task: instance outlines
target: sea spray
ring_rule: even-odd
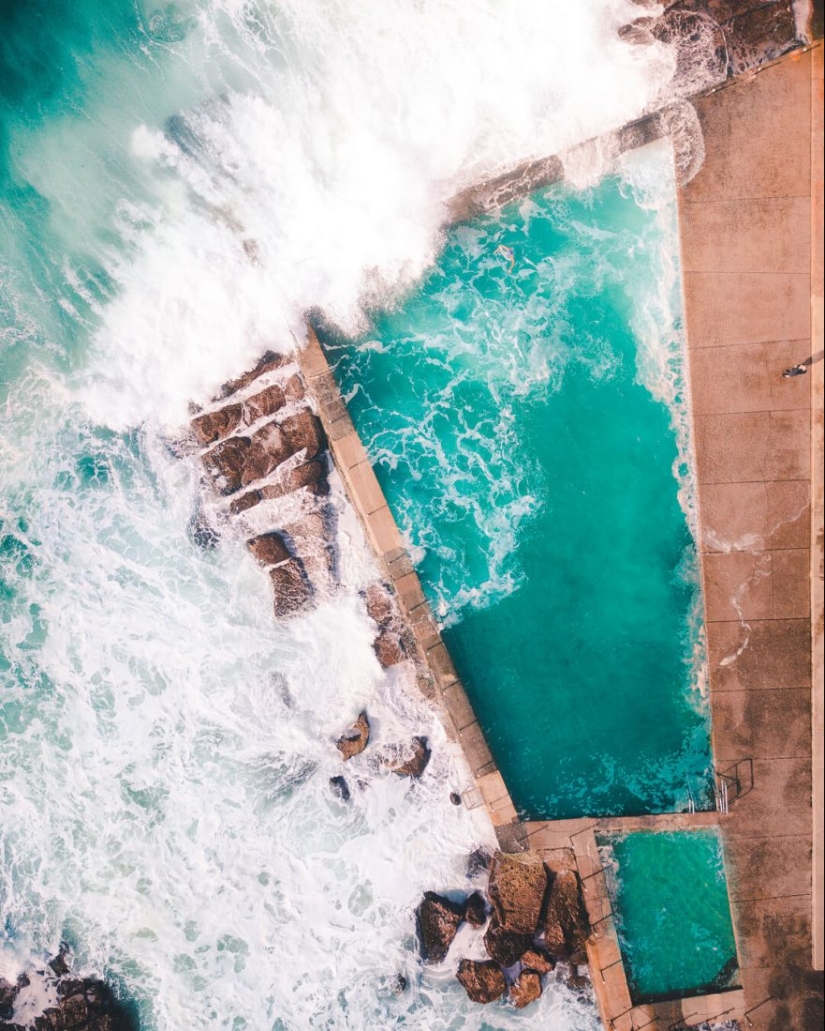
[[[146,1031],[189,1028],[275,1029],[409,1027],[418,1029],[544,1026],[549,1018],[567,1031],[595,1027],[592,1006],[558,984],[528,1013],[473,1008],[447,971],[421,974],[412,939],[412,910],[422,891],[467,885],[465,855],[492,835],[484,818],[448,804],[449,789],[466,786],[466,771],[410,683],[377,667],[357,587],[376,575],[355,523],[341,537],[350,564],[343,594],[286,629],[273,625],[265,577],[235,540],[206,555],[185,534],[200,490],[194,463],[176,458],[169,446],[188,410],[269,347],[291,348],[306,308],[318,306],[346,327],[362,327],[364,306],[395,297],[421,275],[438,251],[445,203],[459,188],[529,157],[560,151],[640,113],[673,70],[666,47],[628,48],[614,32],[635,10],[625,2],[447,3],[106,3],[5,6],[0,67],[0,345],[2,349],[0,753],[0,956],[8,977],[70,940],[81,972],[104,974],[139,1002]],[[426,732],[437,751],[426,777],[413,787],[363,762],[349,807],[330,795],[327,779],[341,770],[333,739],[364,704],[371,710],[379,744]],[[411,987],[395,995],[398,972]]]

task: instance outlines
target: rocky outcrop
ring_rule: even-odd
[[[509,968],[518,962],[520,958],[533,944],[534,931],[526,932],[518,932],[501,924],[498,918],[494,913],[484,937],[484,944],[489,956],[503,967]]]
[[[468,897],[465,903],[463,918],[467,923],[474,927],[481,927],[486,923],[487,917],[487,909],[486,902],[483,895],[479,892],[475,892]]]
[[[561,870],[554,876],[542,917],[544,927],[546,948],[555,956],[576,956],[584,951],[589,933],[589,927],[582,899],[578,875],[573,870]]]
[[[444,960],[465,914],[462,906],[444,897],[432,892],[426,892],[423,900],[416,911],[416,921],[419,944],[422,957],[426,963],[440,963]]]
[[[271,531],[265,534],[260,535],[247,541],[247,546],[258,562],[265,566],[275,565],[289,560],[291,555],[282,534],[277,531]]]
[[[209,519],[199,517],[198,525],[208,528],[192,537],[201,546],[215,546],[219,532],[235,520],[242,534],[252,533],[248,546],[259,562],[268,568],[275,595],[274,612],[283,621],[303,612],[336,584],[336,564],[333,543],[334,520],[328,500],[330,459],[323,427],[306,400],[306,386],[291,357],[268,352],[251,371],[226,384],[207,410],[197,410],[191,422],[193,444],[199,447],[207,481],[219,498]]]
[[[523,970],[509,988],[509,999],[516,1008],[523,1008],[535,1001],[541,996],[542,990],[541,978],[537,972],[527,970]]]
[[[337,741],[337,747],[344,759],[346,761],[363,752],[367,746],[370,736],[370,724],[366,711],[362,711],[354,723]]]
[[[515,855],[497,853],[494,857],[490,872],[489,897],[500,926],[510,931],[533,936],[539,923],[548,880],[547,870],[541,858],[534,853]]]
[[[412,739],[411,746],[412,754],[409,758],[389,760],[386,763],[387,768],[399,776],[406,776],[416,779],[421,777],[430,761],[431,751],[426,737],[417,736]]]
[[[524,969],[532,971],[540,975],[544,975],[552,972],[555,968],[555,963],[548,955],[538,948],[534,947],[529,949],[520,957],[520,961]]]
[[[503,973],[496,963],[489,961],[477,961],[466,959],[461,959],[457,974],[457,978],[464,988],[471,1000],[478,1003],[489,1003],[503,996],[507,988],[507,983]]]
[[[22,975],[14,985],[0,978],[0,1031],[138,1031],[137,1024],[126,1007],[118,1001],[112,989],[104,982],[95,978],[72,978],[65,949],[43,969],[36,969]],[[47,1006],[40,1012],[32,1011],[30,998],[25,1008],[26,1017],[15,1016],[15,1005],[27,990],[35,996],[43,996],[45,988],[51,997],[57,996],[56,1004]]]
[[[589,931],[577,873],[565,869],[554,877],[537,853],[512,854],[497,852],[491,856],[483,849],[473,854],[472,877],[489,867],[488,899],[492,913],[487,924],[488,904],[483,893],[475,892],[466,899],[462,908],[428,892],[426,897],[449,905],[449,946],[462,919],[479,929],[487,923],[483,941],[489,959],[481,963],[467,959],[460,960],[458,977],[472,999],[482,1002],[499,998],[509,986],[510,1002],[519,1009],[538,999],[542,992],[542,978],[556,970],[554,956],[565,960],[563,969],[571,968],[567,979],[580,979],[578,965],[587,963],[585,948]],[[422,937],[421,920],[419,915],[419,937]],[[446,946],[439,955],[446,956]]]
[[[385,584],[377,583],[369,586],[364,593],[368,616],[377,624],[378,632],[373,645],[377,658],[383,667],[387,668],[403,662],[408,656],[407,647],[404,642],[404,627],[392,592]]]
[[[350,800],[351,794],[347,781],[343,776],[338,775],[330,778],[329,783],[332,793],[341,800],[345,802]]]

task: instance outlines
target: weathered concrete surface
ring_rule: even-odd
[[[810,365],[809,375],[783,379],[782,370],[822,350],[810,315],[821,299],[821,197],[821,171],[812,170],[812,156],[821,152],[812,122],[822,48],[794,54],[696,102],[705,137],[706,161],[700,173],[678,193],[699,501],[700,541],[705,595],[714,754],[734,799],[729,814],[721,819],[749,1026],[771,1031],[817,1027],[822,1018],[822,978],[812,970],[812,956],[821,955],[821,893],[815,911],[812,880],[812,781],[821,786],[821,734],[816,744],[816,722],[821,723],[821,688],[814,702],[814,746],[811,733],[812,685],[821,679],[821,561],[822,535],[811,535],[811,518],[821,528],[821,509],[811,505],[821,491],[821,430],[821,362]],[[821,826],[813,865],[822,870]]]

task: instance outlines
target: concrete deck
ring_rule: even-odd
[[[780,372],[822,349],[821,149],[812,147],[812,133],[821,133],[822,44],[803,54],[793,54],[697,102],[707,155],[702,170],[679,194],[684,291],[699,496],[700,545],[705,593],[714,753],[717,769],[740,773],[741,798],[731,776],[731,813],[721,819],[749,1026],[772,1031],[814,1028],[821,1019],[821,979],[811,967],[822,963],[822,847],[821,800],[817,807],[815,866],[818,880],[812,885],[812,783],[822,797],[822,535],[821,480],[822,362],[812,364],[808,375],[784,380]]]

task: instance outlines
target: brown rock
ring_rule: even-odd
[[[515,931],[501,925],[495,913],[483,938],[488,955],[503,967],[512,967],[526,951],[532,946],[533,934]]]
[[[426,963],[441,963],[445,958],[463,917],[463,907],[433,892],[426,892],[423,900],[416,911],[416,922],[421,954]]]
[[[399,635],[390,629],[382,629],[373,644],[376,655],[382,667],[388,668],[404,661],[407,657],[403,643]]]
[[[520,961],[523,965],[524,969],[532,971],[540,975],[544,975],[551,972],[555,969],[555,964],[553,960],[543,952],[536,948],[530,948],[520,957]]]
[[[78,993],[65,998],[61,1004],[62,1018],[62,1027],[69,1029],[77,1028],[85,1024],[90,1015],[88,1005],[86,999],[82,993]]]
[[[286,398],[290,400],[297,401],[304,399],[305,395],[305,387],[303,379],[299,373],[295,373],[289,378],[284,386],[284,393]]]
[[[361,711],[355,722],[337,741],[337,746],[345,761],[363,752],[367,746],[370,738],[370,724],[366,711]]]
[[[267,351],[258,362],[253,369],[243,374],[235,380],[229,381],[223,385],[218,397],[224,398],[250,385],[257,378],[271,371],[276,370],[289,363],[292,359],[288,356],[278,354],[272,351]]]
[[[294,453],[281,428],[273,423],[267,423],[250,438],[250,445],[241,474],[241,485],[246,486],[255,481],[267,477],[284,461]]]
[[[423,774],[431,758],[431,752],[426,738],[417,736],[412,739],[413,756],[407,760],[389,763],[388,768],[394,773],[400,776],[407,776],[417,779]]]
[[[479,892],[475,892],[469,896],[464,905],[464,920],[472,926],[477,927],[483,926],[487,919],[487,911],[486,902],[483,895]]]
[[[394,609],[392,596],[384,584],[376,583],[369,586],[365,592],[366,609],[369,616],[381,627],[386,627],[392,622],[394,615]]]
[[[573,870],[562,870],[556,874],[549,892],[543,914],[546,947],[553,955],[568,956],[584,949],[589,933],[588,922],[582,901],[578,876]]]
[[[277,384],[273,384],[246,400],[247,419],[250,423],[264,417],[273,415],[285,404],[285,396],[283,388]]]
[[[233,437],[215,447],[203,457],[203,463],[215,486],[221,494],[232,494],[243,485],[243,473],[251,448],[251,440],[247,437]]]
[[[255,489],[244,493],[230,503],[230,511],[234,514],[239,514],[253,507],[262,500],[262,491]]]
[[[547,871],[541,859],[533,853],[514,855],[496,852],[491,866],[489,888],[489,897],[500,924],[512,931],[533,935],[539,923],[547,885]]]
[[[530,970],[524,970],[509,988],[509,996],[510,1000],[516,1008],[523,1008],[535,1001],[541,996],[542,990],[541,980],[539,974]]]
[[[307,461],[316,457],[324,450],[326,443],[324,432],[319,419],[308,408],[284,419],[280,426],[289,454],[295,454],[306,448],[306,457]]]
[[[273,531],[248,540],[247,546],[257,561],[263,565],[274,565],[288,560],[292,557],[281,533]]]
[[[458,970],[457,977],[472,1001],[480,1003],[489,1003],[501,997],[506,990],[506,983],[504,975],[497,964],[489,961],[481,962],[465,959],[461,959]]]
[[[329,493],[329,485],[323,460],[315,460],[292,468],[284,479],[279,478],[278,482],[265,485],[261,490],[262,497],[266,499],[278,498],[302,488],[308,488],[309,492],[317,496],[323,496]]]
[[[192,420],[191,424],[197,438],[201,444],[208,445],[224,438],[234,431],[241,422],[242,414],[242,406],[238,404],[231,404],[220,409],[200,416]]]
[[[297,614],[305,608],[310,599],[312,590],[304,574],[302,565],[297,559],[292,559],[270,569],[269,574],[274,590],[274,612],[277,619],[283,620]]]

